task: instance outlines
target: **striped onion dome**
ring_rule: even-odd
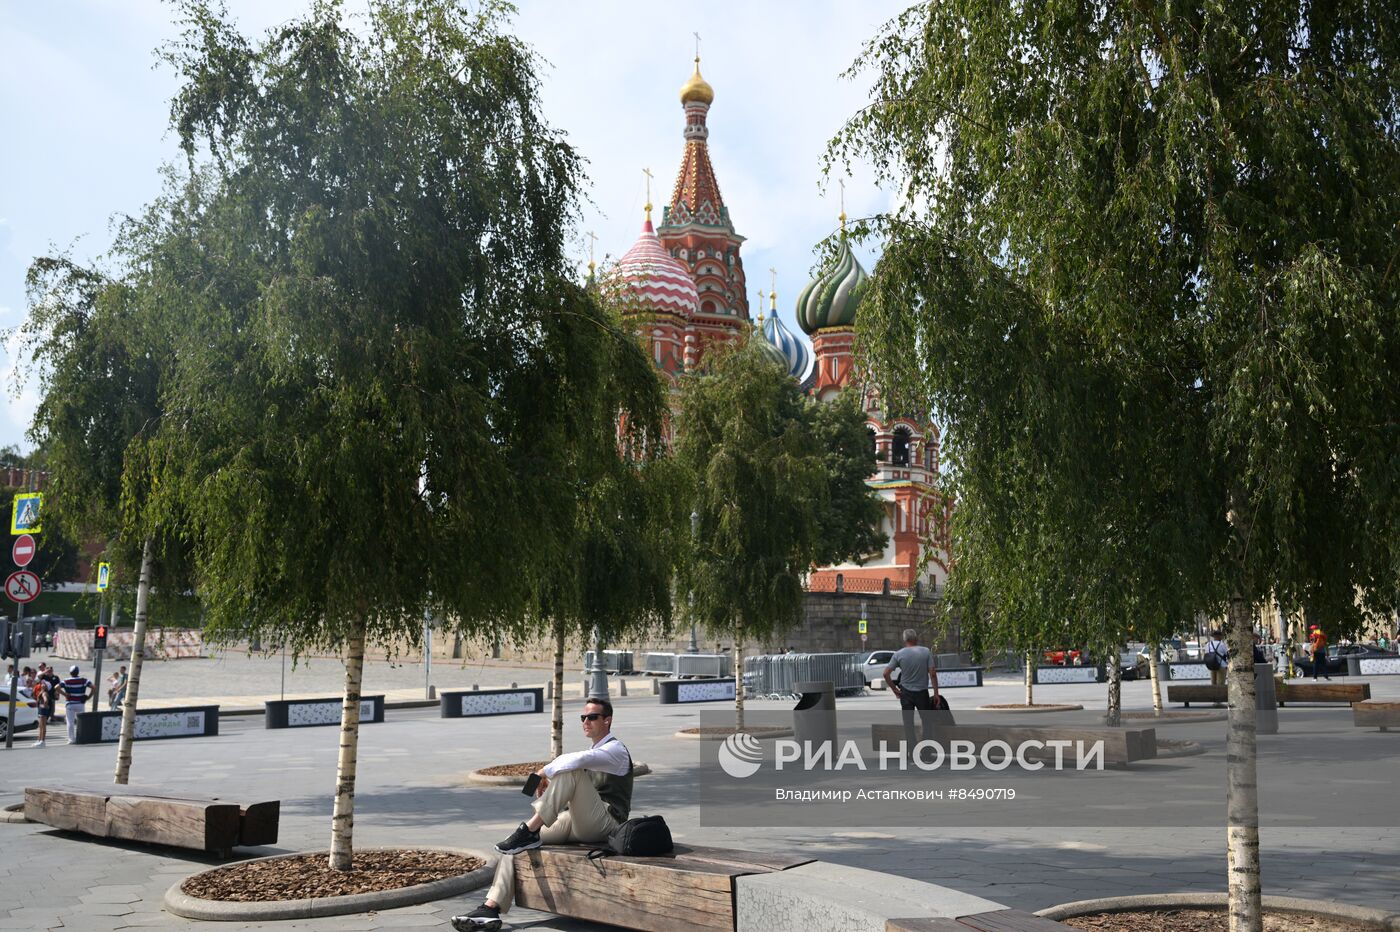
[[[648,217],[637,241],[619,260],[611,276],[622,292],[623,308],[630,313],[666,312],[685,317],[692,315],[698,308],[698,290],[686,266],[671,256],[660,243]]]
[[[780,349],[768,340],[759,328],[755,327],[751,333],[750,340],[755,344],[762,355],[774,365],[787,372],[789,368],[789,361]]]
[[[820,330],[831,328],[853,328],[858,306],[868,284],[868,276],[853,254],[843,235],[833,261],[821,269],[817,277],[804,288],[797,301],[796,318],[801,329],[809,336]]]
[[[775,314],[761,320],[761,331],[766,340],[780,351],[786,360],[789,374],[800,381],[805,374],[811,361],[812,355],[806,343],[795,336]]]

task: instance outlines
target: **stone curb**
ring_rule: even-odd
[[[685,731],[678,731],[672,736],[680,739],[710,741],[722,741],[730,737],[732,733],[689,733]],[[779,728],[744,733],[751,734],[755,739],[762,740],[794,736],[793,729]]]
[[[1205,751],[1204,747],[1198,742],[1189,740],[1175,741],[1168,739],[1162,739],[1169,742],[1165,748],[1162,741],[1158,741],[1156,759],[1168,759],[1203,755]]]
[[[1177,711],[1164,713],[1160,715],[1147,715],[1130,717],[1125,713],[1121,720],[1125,723],[1131,723],[1135,726],[1142,724],[1159,725],[1182,724],[1194,724],[1224,721],[1228,720],[1228,714],[1224,712],[1202,712]]]
[[[508,786],[519,787],[523,786],[527,778],[523,776],[483,774],[480,770],[475,770],[468,773],[466,778],[469,783],[494,786]],[[652,773],[651,767],[644,763],[634,763],[633,777],[648,775]]]
[[[1062,904],[1038,911],[1035,915],[1052,920],[1060,920],[1096,913],[1108,913],[1157,908],[1189,908],[1218,909],[1228,905],[1228,893],[1178,893],[1127,896],[1093,899]],[[1261,898],[1264,909],[1287,913],[1308,913],[1330,918],[1351,920],[1372,925],[1377,930],[1400,930],[1400,913],[1330,901],[1322,901],[1293,897],[1265,895]]]
[[[974,710],[982,712],[1035,714],[1045,713],[1083,710],[1083,706],[1079,704],[1054,704],[1045,706],[1038,705],[1033,708],[1021,706],[1017,707],[1007,707],[979,706]]]
[[[257,902],[216,901],[189,896],[180,889],[187,878],[178,881],[165,892],[164,905],[171,913],[189,919],[220,921],[277,920],[304,919],[385,910],[415,905],[458,896],[487,885],[490,881],[498,855],[470,849],[448,848],[425,848],[421,850],[473,856],[485,862],[483,866],[466,874],[394,890],[333,897]],[[278,860],[317,852],[296,852],[241,862]],[[366,848],[358,850],[404,850],[400,848]]]
[[[27,824],[31,822],[24,815],[24,803],[7,805],[0,810],[0,824]]]

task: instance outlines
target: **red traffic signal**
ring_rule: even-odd
[[[102,649],[106,647],[107,642],[108,626],[104,624],[98,624],[94,630],[94,649]]]

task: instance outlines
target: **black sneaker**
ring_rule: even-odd
[[[469,932],[469,930],[499,930],[502,925],[499,908],[491,907],[484,904],[470,913],[462,916],[453,916],[450,921],[452,928],[458,932]]]
[[[495,845],[495,850],[503,854],[511,855],[524,851],[540,847],[542,843],[539,832],[529,830],[526,823],[522,822],[518,827],[507,839]]]

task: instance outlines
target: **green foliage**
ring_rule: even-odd
[[[578,158],[541,119],[531,53],[499,31],[506,8],[490,2],[471,12],[444,0],[372,4],[363,29],[348,30],[336,4],[320,4],[252,44],[203,2],[184,3],[186,33],[166,54],[185,81],[171,114],[194,169],[187,195],[195,218],[180,266],[184,312],[177,324],[176,374],[163,397],[172,410],[142,458],[163,516],[189,532],[209,624],[217,632],[251,628],[296,650],[339,645],[359,631],[380,643],[417,642],[425,608],[460,631],[520,634],[540,615],[580,611],[588,588],[568,576],[579,556],[578,529],[599,524],[590,514],[621,513],[636,525],[647,501],[634,487],[644,470],[622,471],[615,423],[620,409],[638,447],[654,446],[662,405],[654,374],[637,365],[635,347],[590,293],[572,282],[563,249],[580,179]]]
[[[892,398],[931,398],[943,417],[956,495],[954,598],[990,614],[998,632],[1022,647],[1065,624],[1072,636],[1161,630],[1193,607],[1219,611],[1228,597],[1324,606],[1334,619],[1355,619],[1357,586],[1375,602],[1392,598],[1400,554],[1400,430],[1392,414],[1400,400],[1399,282],[1400,153],[1397,149],[1400,31],[1396,9],[1365,4],[1007,4],[993,0],[955,0],[912,7],[870,44],[857,67],[876,71],[875,100],[832,143],[830,159],[866,157],[907,195],[900,209],[866,227],[888,239],[857,325],[870,362]]]
[[[698,528],[683,582],[694,592],[696,618],[711,630],[739,637],[766,637],[801,621],[803,577],[815,563],[858,557],[882,543],[877,528],[880,506],[864,482],[875,465],[859,412],[848,401],[826,406],[803,397],[795,381],[758,346],[759,336],[736,350],[715,349],[707,359],[709,370],[685,379],[677,428],[677,459],[693,479]]]

